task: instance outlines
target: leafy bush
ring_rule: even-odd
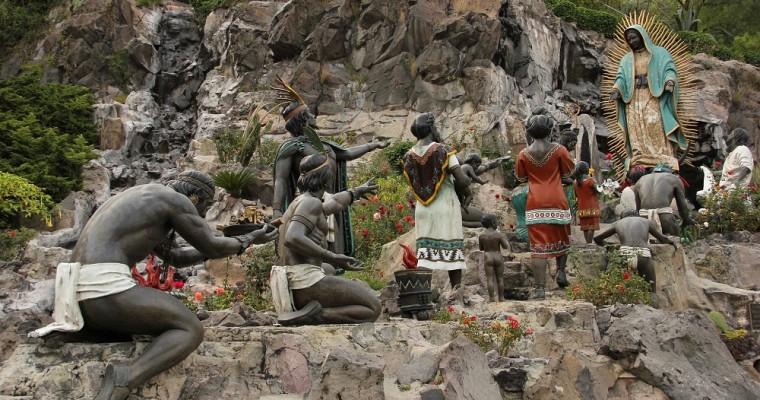
[[[27,1],[9,0],[0,0],[0,38],[1,47],[0,48],[0,55],[8,54],[17,43],[39,36],[47,25],[46,16],[52,6],[56,4],[59,0],[31,0]]]
[[[745,188],[728,191],[720,190],[709,193],[703,203],[703,207],[694,214],[694,220],[698,222],[696,235],[701,238],[714,233],[722,233],[741,231],[757,232],[760,228],[760,209],[756,206],[760,200],[760,194],[754,185]]]
[[[256,183],[256,177],[252,171],[246,168],[238,171],[221,171],[213,177],[214,184],[226,190],[232,197],[240,198],[244,189]]]
[[[387,161],[387,165],[397,174],[403,174],[402,161],[406,153],[413,147],[416,142],[412,140],[398,140],[382,150],[383,155]]]
[[[19,227],[19,216],[31,217],[36,215],[41,216],[50,225],[51,219],[50,209],[53,205],[52,199],[38,187],[21,177],[8,173],[0,172],[0,228]]]
[[[351,211],[352,224],[355,230],[354,239],[357,257],[369,267],[373,266],[380,255],[383,245],[394,240],[414,227],[414,211],[416,202],[411,195],[406,179],[400,175],[388,173],[387,166],[385,172],[381,173],[376,182],[379,187],[378,193],[369,200],[362,199],[353,205]]]
[[[230,164],[236,162],[240,163],[244,167],[248,167],[253,159],[253,155],[257,152],[262,145],[262,137],[270,131],[272,126],[272,119],[265,123],[264,120],[270,115],[268,111],[261,115],[266,105],[261,104],[250,112],[246,126],[242,131],[238,130],[226,130],[216,133],[212,139],[215,144],[217,152],[221,162],[225,164]],[[270,146],[265,151],[272,152],[270,140],[266,143]],[[271,157],[272,164],[276,153],[276,147]]]
[[[0,170],[25,178],[51,196],[54,202],[59,202],[71,192],[81,187],[83,165],[96,156],[92,151],[92,145],[99,141],[99,136],[92,117],[93,98],[88,88],[78,86],[54,84],[43,85],[39,83],[42,73],[39,67],[27,68],[27,73],[18,77],[0,82]]]
[[[8,230],[0,231],[0,260],[7,261],[11,261],[19,259],[27,243],[38,233],[36,230],[23,227],[17,230]]]
[[[695,54],[698,53],[703,53],[712,54],[718,46],[718,43],[714,37],[708,33],[704,32],[684,31],[680,31],[676,34],[681,40],[685,42],[690,52]]]
[[[205,21],[206,17],[212,12],[217,9],[222,8],[228,8],[235,4],[244,1],[242,0],[182,0],[193,6],[195,13],[196,17],[201,21]]]
[[[461,314],[456,314],[453,307],[449,306],[437,311],[433,319],[435,322],[444,323],[451,321],[456,320],[457,326],[452,333],[454,337],[464,335],[486,352],[496,350],[501,356],[507,356],[509,350],[515,342],[519,340],[525,336],[533,333],[531,329],[527,329],[523,326],[512,316],[508,316],[506,321],[493,321],[491,322],[479,320],[476,315],[468,315],[465,311],[461,311]]]
[[[270,243],[257,247],[251,252],[247,252],[240,258],[246,269],[246,279],[234,286],[228,283],[226,276],[222,286],[209,293],[185,291],[178,295],[173,293],[177,297],[189,308],[195,312],[200,310],[213,311],[229,309],[236,303],[240,302],[258,310],[269,310],[273,308],[269,291],[269,272],[276,259],[274,243]]]
[[[163,5],[163,0],[137,0],[135,4],[139,7],[146,7]]]
[[[568,1],[561,1],[554,4],[547,4],[551,11],[558,17],[570,22],[576,22],[579,28],[585,30],[592,30],[601,33],[607,37],[613,37],[619,19],[616,16],[606,12],[591,9],[584,7],[580,7]]]
[[[650,284],[642,277],[627,270],[627,257],[619,254],[616,250],[608,254],[608,264],[605,270],[601,272],[597,278],[579,276],[577,283],[567,288],[567,299],[586,301],[598,306],[611,305],[616,303],[631,304],[649,304]]]

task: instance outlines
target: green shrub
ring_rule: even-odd
[[[650,284],[640,276],[627,270],[627,258],[615,251],[608,254],[608,264],[605,270],[600,272],[598,276],[594,278],[580,275],[576,284],[570,286],[567,290],[567,298],[571,300],[580,300],[589,302],[597,306],[612,305],[617,303],[630,304],[649,304]]]
[[[222,8],[228,8],[237,3],[244,1],[245,0],[183,0],[193,6],[195,13],[196,17],[201,21],[205,21],[206,17],[212,12],[217,9]]]
[[[708,316],[715,324],[724,334],[730,330],[728,326],[725,318],[722,313],[713,310],[708,313]]]
[[[137,0],[135,4],[139,7],[145,7],[158,6],[163,5],[163,0]]]
[[[238,171],[222,171],[213,176],[213,180],[215,185],[224,189],[233,197],[240,198],[244,189],[256,183],[256,177],[252,171],[246,168],[243,169]]]
[[[217,154],[222,164],[229,164],[234,162],[237,158],[240,148],[242,140],[241,131],[228,130],[224,130],[214,134],[212,137],[212,141],[214,142]]]
[[[39,233],[35,229],[23,228],[0,231],[0,260],[7,261],[11,261],[19,259],[28,241]]]
[[[0,0],[0,35],[0,55],[7,55],[18,43],[33,39],[41,35],[45,30],[48,25],[46,18],[47,14],[52,6],[59,2],[56,0],[29,0],[25,1],[11,0]]]
[[[680,31],[676,34],[681,40],[685,42],[690,52],[695,54],[700,53],[712,54],[718,46],[718,43],[713,36],[705,32],[684,31]]]
[[[456,328],[451,332],[453,337],[464,335],[486,352],[493,350],[497,351],[501,356],[507,356],[509,351],[513,344],[522,338],[533,333],[532,329],[526,329],[525,326],[520,324],[517,319],[512,316],[508,316],[506,321],[486,321],[478,319],[476,315],[468,315],[464,310],[460,314],[456,314],[452,306],[439,309],[434,316],[434,321],[440,323],[445,323],[456,320],[457,324]]]
[[[387,161],[387,165],[397,174],[403,174],[402,161],[405,155],[411,147],[413,147],[416,141],[410,140],[398,140],[382,150],[383,155]]]
[[[39,83],[42,72],[39,66],[27,68],[27,73],[18,77],[0,82],[0,170],[25,178],[51,196],[54,202],[59,202],[71,192],[81,187],[83,165],[97,156],[92,152],[93,145],[99,141],[99,135],[92,117],[93,98],[88,88],[78,86],[54,84],[43,85]]]
[[[601,33],[607,37],[613,37],[618,22],[618,17],[612,14],[602,11],[581,7],[567,1],[560,1],[552,5],[547,4],[552,12],[558,17],[570,22],[576,22],[579,28],[585,30],[592,30]]]
[[[760,230],[760,210],[757,206],[760,202],[760,194],[754,185],[743,188],[729,191],[721,190],[710,193],[703,202],[703,207],[693,214],[694,220],[698,223],[695,231],[691,233],[698,238],[702,238],[714,233],[722,233],[742,231],[756,232]],[[721,180],[718,175],[717,180]]]
[[[24,178],[11,174],[0,172],[0,228],[19,227],[19,216],[31,217],[36,215],[42,217],[49,225],[51,222],[51,215],[49,210],[53,205],[52,199],[39,188]]]

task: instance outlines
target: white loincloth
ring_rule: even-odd
[[[54,331],[67,332],[75,332],[81,330],[84,326],[84,320],[78,302],[84,300],[102,297],[123,292],[133,287],[136,283],[127,265],[118,263],[103,263],[91,264],[83,266],[79,263],[60,263],[56,269],[55,300],[53,316],[55,322],[29,333],[29,337],[42,337]]]
[[[312,286],[326,276],[322,267],[309,264],[298,264],[291,266],[273,266],[270,273],[270,284],[273,300],[273,304],[278,315],[282,315],[296,310],[293,301],[292,290],[297,289],[304,289]]]
[[[628,257],[628,270],[636,270],[639,255],[640,256],[646,258],[651,258],[651,252],[649,248],[644,247],[624,246],[620,246],[619,253],[624,256]]]
[[[662,232],[662,227],[660,219],[659,214],[674,214],[673,208],[669,207],[663,207],[656,209],[643,209],[639,210],[639,214],[641,217],[645,217],[654,223],[659,231]]]

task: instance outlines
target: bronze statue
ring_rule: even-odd
[[[463,172],[453,149],[441,143],[433,114],[423,113],[416,118],[411,128],[412,134],[419,140],[406,154],[403,161],[404,173],[416,199],[415,215],[417,240],[416,239],[418,267],[448,271],[451,288],[455,288],[461,283],[462,271],[465,267],[463,247],[462,208],[467,208],[466,198],[470,198],[470,180]]]
[[[621,219],[616,222],[612,226],[595,237],[594,242],[598,245],[602,246],[606,244],[605,239],[613,235],[617,235],[621,245],[620,254],[629,257],[629,269],[636,268],[637,273],[651,284],[650,302],[653,307],[657,307],[656,284],[656,278],[654,266],[651,256],[651,252],[648,246],[650,234],[661,243],[670,244],[677,250],[677,244],[661,233],[653,222],[639,216],[635,210],[625,210],[621,215]]]
[[[44,337],[54,331],[71,332],[60,337],[63,341],[75,341],[93,337],[101,341],[108,340],[109,336],[154,335],[155,339],[129,364],[111,364],[107,366],[103,385],[95,400],[126,399],[132,389],[180,362],[196,349],[203,339],[203,327],[197,317],[177,299],[158,290],[137,285],[130,273],[130,267],[155,251],[164,262],[178,267],[196,264],[210,258],[219,258],[241,253],[252,244],[264,243],[274,239],[278,231],[269,225],[250,233],[232,238],[214,236],[203,218],[213,199],[215,188],[210,178],[203,173],[191,171],[182,173],[166,185],[149,184],[133,187],[111,198],[96,211],[85,226],[73,251],[70,263],[60,263],[56,275],[55,323],[29,334],[33,337]],[[194,247],[172,248],[172,240],[176,232]]]
[[[489,183],[478,176],[497,167],[505,160],[510,158],[509,156],[501,157],[484,163],[480,154],[475,152],[468,154],[461,166],[462,171],[473,182],[484,184]],[[464,227],[477,228],[482,227],[481,220],[483,216],[483,212],[479,209],[471,205],[462,209],[462,222]],[[471,192],[462,202],[464,204],[470,204],[472,200]]]
[[[317,128],[315,119],[306,105],[299,102],[293,102],[282,110],[282,115],[286,123],[285,128],[293,136],[281,144],[276,154],[274,172],[274,189],[273,210],[275,219],[281,216],[284,211],[296,195],[297,181],[299,177],[298,167],[303,158],[309,155],[320,153],[323,149],[318,149],[307,135],[307,130],[314,132]],[[346,161],[355,160],[374,150],[387,147],[388,143],[374,140],[369,143],[348,148],[327,139],[319,138],[327,156],[331,167],[332,175],[328,176],[326,191],[328,195],[346,190],[348,186],[348,178],[346,166]],[[331,251],[347,255],[353,255],[353,233],[347,208],[330,218],[327,236]]]
[[[645,170],[639,166],[632,169],[629,174],[629,180],[635,184],[632,189],[635,196],[636,208],[640,214],[651,220],[666,235],[680,236],[680,229],[670,204],[675,200],[683,226],[692,225],[694,221],[690,218],[688,205],[686,201],[684,184],[680,177],[665,170],[661,172],[653,172],[640,176]]]
[[[501,249],[505,249],[511,253],[511,246],[504,236],[497,229],[497,219],[495,215],[491,214],[487,214],[482,217],[482,224],[485,230],[479,237],[479,247],[484,253],[484,270],[486,275],[489,298],[491,302],[504,301],[504,285],[503,281],[504,273],[504,261],[501,253]]]
[[[324,201],[324,195],[334,175],[332,159],[322,153],[305,156],[300,163],[300,177],[297,184],[302,194],[292,201],[283,215],[279,241],[280,251],[279,265],[273,266],[270,281],[275,307],[279,315],[278,320],[282,325],[304,325],[309,324],[374,322],[381,313],[381,302],[371,290],[354,281],[336,276],[326,276],[322,267],[323,262],[351,271],[362,271],[363,263],[345,254],[333,252],[327,249],[328,217],[345,209],[355,200],[375,191],[377,187],[372,179],[361,186],[337,193]]]
[[[548,258],[556,258],[558,270],[556,280],[559,287],[566,287],[569,283],[566,277],[565,269],[567,258],[567,250],[570,244],[570,225],[572,218],[568,201],[563,188],[563,180],[571,181],[570,177],[574,168],[573,162],[566,148],[557,143],[549,142],[549,136],[553,129],[553,122],[544,114],[533,114],[526,123],[527,133],[534,139],[531,144],[520,152],[515,165],[515,175],[519,182],[529,182],[526,209],[526,222],[530,243],[533,275],[537,288],[535,298],[541,299],[545,297],[545,275]]]

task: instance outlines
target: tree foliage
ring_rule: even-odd
[[[61,1],[59,0],[0,0],[0,44],[0,55],[7,54],[15,45],[23,40],[37,36],[43,28],[47,26],[46,16],[52,6]]]
[[[53,204],[51,198],[40,190],[41,189],[22,177],[7,173],[0,172],[0,228],[17,228],[19,225],[18,221],[20,216],[29,217],[35,216],[40,216],[49,224],[51,221],[51,215],[49,211]]]
[[[98,139],[98,133],[92,118],[92,96],[89,89],[78,86],[54,84],[40,85],[41,69],[32,67],[25,74],[10,80],[0,81],[0,171],[11,173],[25,178],[40,188],[57,202],[62,200],[73,190],[78,190],[81,185],[83,164],[96,156],[91,150]]]

